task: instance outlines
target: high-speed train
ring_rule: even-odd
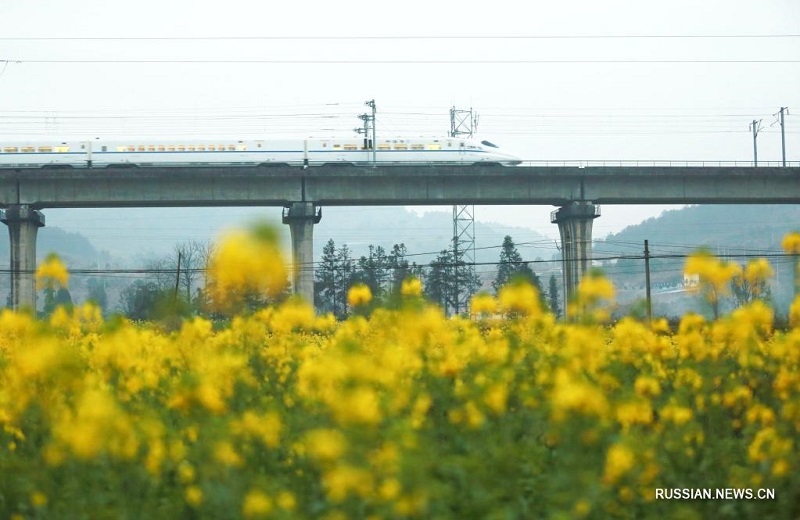
[[[504,151],[491,142],[457,138],[402,138],[380,139],[373,145],[371,140],[355,138],[276,139],[248,140],[214,139],[179,139],[171,140],[140,138],[108,141],[99,139],[70,141],[0,142],[0,167],[41,167],[48,168],[71,167],[150,166],[221,165],[219,164],[314,166],[342,164],[363,165],[379,164],[383,165],[472,164],[513,166],[521,163],[521,159]]]

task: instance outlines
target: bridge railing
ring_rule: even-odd
[[[524,160],[519,166],[534,167],[553,167],[557,166],[572,167],[687,167],[754,167],[753,161],[725,161],[667,160]],[[783,161],[758,161],[758,167],[783,167]],[[786,161],[786,167],[800,167],[800,161]]]

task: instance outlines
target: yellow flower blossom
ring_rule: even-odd
[[[203,501],[203,493],[201,489],[197,486],[189,486],[185,491],[184,496],[187,503],[193,507],[197,507],[201,505]]]
[[[612,485],[616,483],[629,471],[635,466],[635,457],[633,451],[623,444],[616,443],[609,448],[606,454],[606,459],[603,476],[603,482],[608,485]]]
[[[345,437],[339,430],[327,429],[318,429],[310,432],[306,435],[304,444],[307,452],[313,457],[321,461],[333,461],[341,457],[345,452],[347,448],[347,442]]]
[[[347,297],[348,299],[348,304],[352,307],[356,307],[368,304],[372,298],[372,294],[370,288],[363,284],[358,284],[353,286],[349,289]]]
[[[790,254],[800,254],[800,232],[790,232],[785,235],[782,240],[781,246],[784,251]]]
[[[497,302],[494,297],[487,293],[478,293],[472,297],[470,304],[470,313],[473,315],[479,315],[484,314],[491,315],[497,312]]]
[[[69,273],[57,254],[51,253],[45,259],[37,268],[35,275],[37,289],[60,287],[67,288],[69,277]]]
[[[267,516],[273,508],[272,501],[265,493],[257,490],[252,490],[245,495],[242,507],[242,514],[244,518],[258,518]]]
[[[541,306],[538,292],[534,286],[525,282],[513,282],[500,288],[498,295],[499,308],[502,312],[534,316],[539,316],[541,313]]]
[[[216,303],[224,308],[239,304],[250,294],[262,296],[275,296],[285,289],[288,275],[284,261],[278,247],[277,233],[264,226],[255,228],[249,232],[233,232],[226,236],[212,255],[208,269],[210,281],[208,287],[209,292]]]
[[[414,276],[403,281],[401,287],[401,294],[406,297],[417,297],[421,296],[422,292],[422,284],[420,280]]]

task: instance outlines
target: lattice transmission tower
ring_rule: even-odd
[[[474,266],[475,260],[474,205],[453,205],[453,242],[455,269],[455,280],[461,279],[459,269],[464,269],[468,266]],[[471,138],[477,129],[478,117],[471,108],[467,110],[458,109],[454,106],[450,110],[450,129],[449,136],[454,137],[465,136]],[[469,292],[466,287],[459,287],[457,282],[454,297],[455,315],[468,308]]]

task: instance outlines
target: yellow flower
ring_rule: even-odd
[[[603,322],[610,319],[615,291],[613,284],[598,271],[591,271],[579,281],[574,300],[568,305],[567,314],[572,317],[581,317],[585,319]]]
[[[348,303],[351,307],[355,307],[368,304],[372,298],[372,294],[370,288],[363,284],[357,284],[350,288],[348,292]]]
[[[37,289],[60,287],[66,288],[69,280],[69,273],[65,266],[60,259],[55,253],[50,253],[45,259],[37,268],[35,275]]]
[[[508,395],[508,390],[506,385],[502,383],[497,383],[488,388],[484,396],[484,402],[495,414],[500,415],[504,414],[506,410]]]
[[[42,507],[47,505],[48,501],[46,494],[40,491],[35,491],[31,493],[31,504],[35,507]]]
[[[240,467],[244,464],[244,460],[242,458],[236,451],[230,442],[226,441],[221,441],[216,444],[214,451],[214,459],[218,462],[226,466]]]
[[[340,431],[331,429],[317,429],[306,434],[305,441],[305,448],[310,455],[320,461],[333,461],[341,457],[345,452],[347,448],[346,438]]]
[[[638,376],[634,384],[635,392],[639,395],[645,397],[651,397],[660,395],[661,391],[660,385],[655,378],[644,376]]]
[[[487,293],[479,293],[472,297],[470,304],[470,312],[472,315],[489,314],[489,315],[494,314],[497,310],[497,302],[494,297]]]
[[[617,443],[611,446],[608,451],[606,457],[606,462],[603,477],[604,484],[612,485],[618,481],[627,472],[634,467],[635,461],[635,457],[633,452],[629,448],[622,444]]]
[[[800,295],[795,297],[795,298],[790,307],[789,316],[789,320],[791,327],[796,328],[800,328]]]
[[[253,294],[260,296],[275,296],[285,289],[287,282],[287,270],[279,250],[277,234],[271,228],[262,226],[246,232],[240,231],[233,232],[225,237],[212,256],[208,267],[209,279],[208,290],[214,300],[219,306],[228,307],[241,303],[244,299]]]
[[[340,464],[331,469],[324,474],[322,479],[329,499],[333,502],[339,503],[345,500],[349,494],[354,493],[359,496],[364,497],[371,495],[373,486],[372,476],[369,471],[346,464]]]
[[[198,506],[202,503],[203,499],[203,494],[201,489],[197,486],[191,486],[186,489],[184,494],[186,502],[190,505],[194,507]]]
[[[733,277],[741,273],[741,268],[738,264],[719,260],[708,251],[702,250],[689,256],[685,264],[684,271],[685,275],[698,275],[701,285],[704,284],[714,291],[709,297],[718,300],[721,294],[727,294],[727,285]]]
[[[422,285],[420,280],[414,276],[403,281],[401,287],[401,294],[406,297],[419,297],[422,293]]]
[[[257,490],[254,490],[247,493],[242,506],[242,515],[246,518],[254,518],[266,516],[272,509],[272,502],[268,496],[262,492]]]
[[[287,491],[282,491],[277,494],[276,501],[279,507],[285,510],[289,511],[293,511],[296,507],[296,501],[295,497],[291,492]]]
[[[782,247],[785,252],[792,254],[796,254],[800,253],[800,232],[790,232],[783,237],[782,243]]]
[[[498,298],[500,307],[504,312],[535,316],[541,314],[541,309],[539,295],[537,289],[531,284],[524,282],[515,282],[499,288]]]

